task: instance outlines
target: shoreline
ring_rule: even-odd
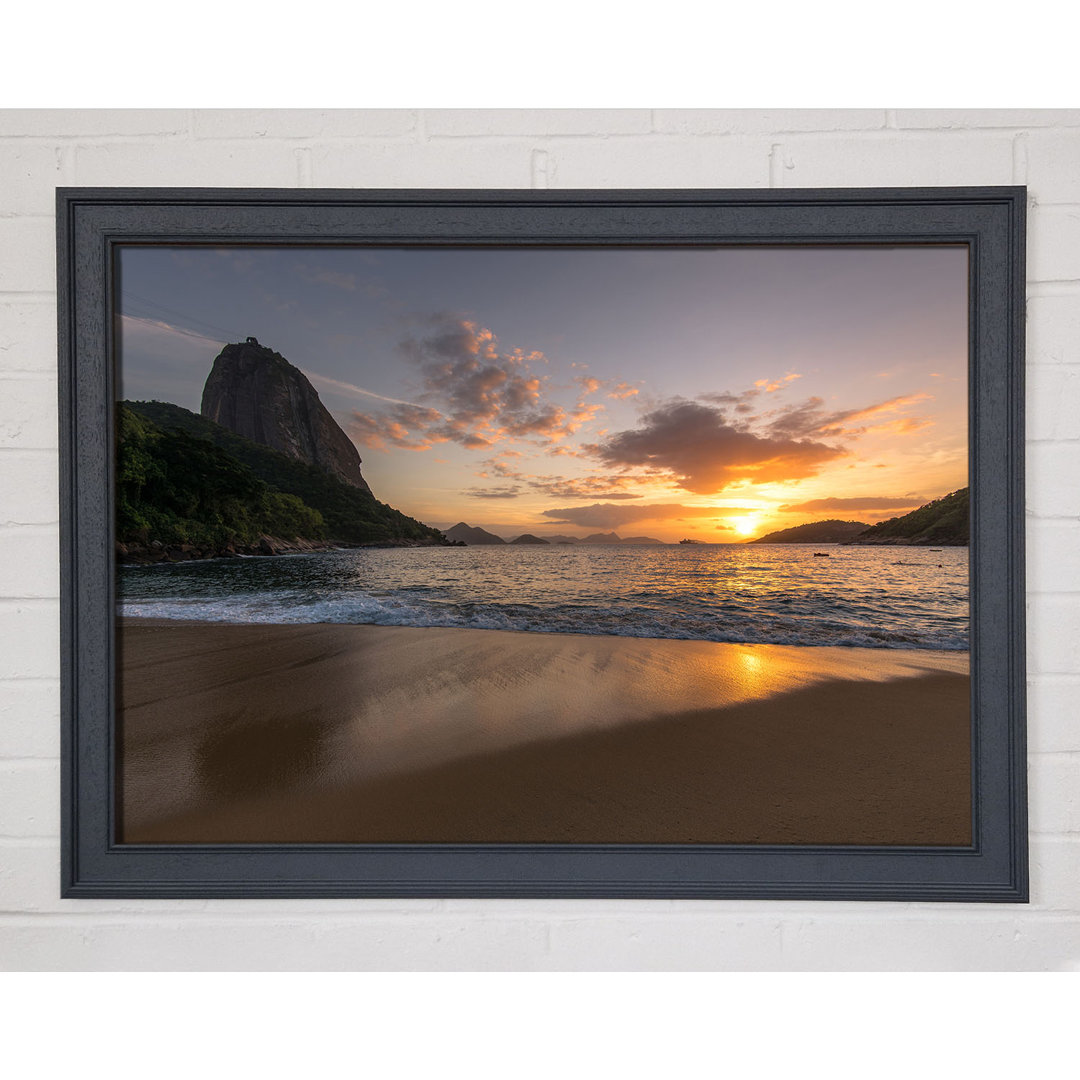
[[[970,837],[970,745],[968,652],[749,644],[517,631],[332,624],[243,624],[119,618],[123,835],[125,842],[744,843],[968,844]]]

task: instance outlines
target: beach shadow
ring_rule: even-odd
[[[291,790],[311,784],[324,774],[328,758],[327,737],[330,727],[315,709],[293,715],[276,717],[271,720],[241,714],[221,721],[197,746],[195,756],[199,782],[206,796],[216,801],[261,797],[274,790]]]
[[[457,843],[969,845],[971,841],[970,685],[967,676],[943,673],[889,682],[843,681],[826,683],[759,701],[685,713],[478,754],[403,773],[334,786],[315,776],[327,764],[316,719],[275,727],[271,746],[267,726],[240,723],[206,741],[203,756],[208,778],[222,798],[180,818],[141,828],[135,842],[194,843]]]

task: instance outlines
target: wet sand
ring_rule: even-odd
[[[241,625],[126,619],[120,629],[121,841],[139,843],[718,843],[967,845],[971,830],[969,683],[967,653],[774,646],[458,629],[327,625]]]

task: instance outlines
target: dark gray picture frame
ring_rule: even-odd
[[[1027,898],[1023,531],[1023,353],[1025,188],[981,188],[722,191],[441,191],[61,189],[57,195],[61,487],[62,815],[62,895],[66,897],[644,897],[1024,902]],[[113,550],[114,255],[118,244],[491,245],[909,244],[966,243],[970,253],[970,415],[973,842],[970,847],[914,847],[570,845],[121,845],[114,842],[116,817],[114,558]]]

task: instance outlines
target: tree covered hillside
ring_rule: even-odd
[[[191,545],[198,554],[216,554],[231,546],[240,550],[254,546],[264,534],[286,540],[327,541],[348,544],[444,544],[442,534],[378,501],[365,490],[348,485],[323,468],[301,462],[253,442],[183,408],[165,402],[123,402],[117,408],[117,540],[125,544]]]
[[[906,515],[881,522],[869,528],[852,542],[858,544],[893,544],[963,546],[969,544],[969,525],[970,509],[969,488],[965,487],[929,503]]]
[[[775,531],[750,541],[748,543],[809,543],[814,544],[851,542],[853,538],[862,534],[868,527],[866,523],[829,519]]]

